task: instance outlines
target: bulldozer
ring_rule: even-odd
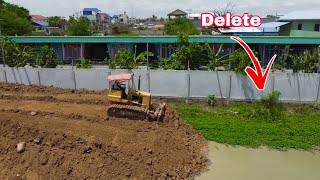
[[[163,117],[165,109],[165,103],[152,103],[152,98],[151,93],[140,90],[141,79],[141,75],[139,76],[138,85],[138,89],[135,88],[134,79],[134,73],[130,74],[126,74],[114,75],[107,76],[107,80],[109,83],[109,87],[107,96],[107,100],[109,104],[107,111],[107,117],[122,118],[137,120],[161,121]]]

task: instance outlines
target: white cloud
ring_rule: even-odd
[[[188,0],[190,1],[182,0],[119,0],[115,1],[99,0],[63,0],[65,1],[57,0],[5,0],[5,1],[25,7],[33,14],[39,14],[47,16],[59,15],[60,16],[68,16],[81,11],[86,7],[96,7],[105,12],[111,15],[122,13],[125,11],[131,16],[132,14],[138,17],[149,17],[153,14],[159,17],[164,17],[169,13],[176,9],[180,9],[184,11],[188,12],[188,9],[192,9],[192,12],[196,12],[200,13],[204,11],[208,11],[225,5],[229,1],[208,0]],[[235,0],[229,0],[236,5],[235,9],[238,15],[244,12],[250,12],[248,13],[263,15],[279,13],[281,14],[296,10],[296,9],[303,10],[307,10],[314,7],[320,7],[320,1],[310,0],[306,0],[302,1],[298,0],[288,0],[284,1],[274,0],[243,0],[239,1]]]

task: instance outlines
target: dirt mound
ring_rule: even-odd
[[[65,90],[63,89],[37,86],[28,86],[12,84],[0,84],[0,179],[127,179],[190,179],[207,169],[208,162],[206,158],[207,144],[201,135],[179,118],[174,109],[167,105],[164,122],[133,121],[122,119],[108,119],[105,115],[107,107],[105,101],[105,96],[103,92]],[[18,153],[15,145],[24,141],[26,145],[24,152]]]

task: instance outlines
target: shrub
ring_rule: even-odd
[[[208,99],[207,101],[209,106],[216,106],[217,104],[216,96],[214,95],[210,95],[209,94]]]
[[[56,59],[56,54],[53,48],[49,48],[48,46],[44,46],[40,48],[39,59],[39,65],[44,68],[56,68],[57,64],[58,66],[58,61]]]
[[[82,69],[89,69],[93,68],[93,66],[89,60],[84,60],[86,59],[82,58],[79,63],[76,64],[76,67]]]
[[[281,94],[282,93],[278,91],[274,91],[274,92],[262,97],[255,110],[254,115],[268,119],[270,119],[273,121],[281,119],[284,115],[285,109],[283,105],[280,101],[279,99]]]

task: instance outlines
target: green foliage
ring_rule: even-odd
[[[291,57],[293,61],[293,71],[295,72],[302,71],[305,73],[315,73],[319,71],[319,65],[318,65],[320,57],[320,52],[318,49],[315,49],[311,50],[306,50],[301,53],[297,55],[291,55]]]
[[[76,64],[76,67],[80,69],[89,69],[93,68],[93,66],[90,61],[83,58],[82,58],[79,63]]]
[[[32,66],[34,66],[35,62],[34,57],[35,59],[36,52],[34,49],[28,46],[21,46],[11,39],[6,37],[3,44],[4,52],[5,63],[10,67],[23,67],[29,64]]]
[[[67,25],[67,21],[66,20],[61,18],[62,17],[56,16],[51,16],[53,17],[49,17],[49,26],[52,27],[62,27],[66,25]]]
[[[190,20],[182,18],[176,18],[174,19],[169,21],[165,23],[165,29],[164,27],[165,32],[169,35],[178,35],[182,33],[188,35],[199,35],[200,33],[200,32],[193,24]]]
[[[223,44],[221,44],[217,52],[215,54],[214,49],[213,51],[207,42],[205,45],[205,46],[207,50],[209,59],[210,61],[208,65],[208,69],[211,70],[216,70],[216,68],[220,65],[218,64],[224,61],[229,60],[229,58],[230,54],[226,54],[228,55],[221,56],[221,54],[223,51]]]
[[[39,58],[39,66],[41,66],[43,68],[56,68],[58,64],[58,63],[57,59],[56,54],[53,48],[48,48],[50,47],[46,45],[46,46],[41,47],[40,50],[38,60]]]
[[[184,68],[184,66],[177,61],[175,61],[170,58],[161,58],[159,59],[160,63],[160,68],[164,70],[183,70]]]
[[[115,56],[114,60],[110,62],[109,68],[114,68],[119,65],[120,69],[135,69],[139,67],[137,66],[145,65],[146,60],[147,62],[146,55],[153,56],[155,55],[151,52],[144,52],[140,53],[137,57],[136,55],[131,53],[130,51],[122,49],[123,50],[119,50]]]
[[[130,30],[128,25],[126,24],[113,24],[111,27],[112,35],[127,34],[129,34]]]
[[[90,20],[86,17],[82,16],[78,19],[72,18],[69,20],[70,24],[69,28],[68,28],[70,36],[89,36],[91,35],[91,31]]]
[[[217,106],[213,108],[205,104],[197,104],[175,103],[174,105],[180,117],[192,125],[195,129],[200,131],[207,140],[233,145],[239,145],[251,147],[267,146],[273,148],[286,150],[290,148],[311,150],[316,149],[320,146],[320,117],[320,111],[316,110],[310,105],[305,105],[285,106],[286,112],[283,118],[278,121],[270,121],[270,119],[266,117],[254,117],[248,120],[248,114],[255,108],[256,104],[252,103],[235,103],[225,106]]]
[[[283,70],[285,68],[289,68],[287,69],[293,68],[289,65],[288,60],[291,56],[290,53],[291,49],[289,45],[287,46],[285,46],[284,52],[282,54],[279,59],[280,59],[280,63],[279,64],[275,64],[274,66],[276,69]]]
[[[217,104],[216,96],[214,95],[209,95],[207,99],[207,102],[209,106],[216,106]]]
[[[2,30],[2,34],[5,35],[9,36],[20,35],[30,35],[32,31],[33,28],[31,24],[29,12],[28,10],[22,7],[20,7],[16,5],[4,2],[1,4],[0,13],[0,26]]]
[[[187,35],[181,34],[183,35],[179,35],[179,40],[180,41],[176,42],[182,46],[171,56],[171,61],[165,61],[163,64],[167,67],[174,68],[177,70],[186,70],[189,66],[190,70],[202,69],[201,68],[201,67],[206,66],[209,62],[208,52],[205,46],[206,45],[200,45],[200,44],[196,42],[191,43],[189,42],[189,38]],[[172,62],[172,65],[167,64]]]
[[[264,118],[270,120],[274,121],[283,118],[284,114],[284,107],[282,103],[279,100],[281,94],[282,93],[278,91],[274,91],[274,92],[262,97],[260,101],[261,102],[257,104],[256,110],[253,115],[261,118],[262,117],[266,117]]]

